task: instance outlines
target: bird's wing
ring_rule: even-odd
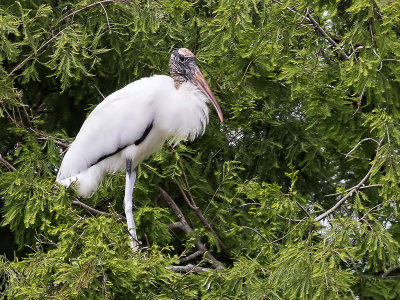
[[[154,119],[156,106],[154,102],[159,98],[158,92],[163,85],[173,86],[172,78],[166,76],[153,76],[132,83],[120,90],[112,94],[105,99],[93,110],[85,121],[74,141],[71,145],[64,158],[57,177],[57,181],[74,176],[85,170],[91,166],[133,144],[139,144],[147,135],[151,129]]]

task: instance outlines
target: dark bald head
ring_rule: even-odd
[[[169,64],[171,76],[174,80],[176,89],[184,82],[192,80],[195,74],[198,69],[195,57],[193,53],[189,50],[185,48],[180,48],[172,52]]]

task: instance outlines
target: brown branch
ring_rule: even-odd
[[[72,204],[73,204],[85,209],[90,212],[94,214],[107,216],[111,216],[111,214],[109,213],[104,212],[96,209],[82,202],[75,198],[76,199],[72,200]]]
[[[30,131],[36,135],[38,136],[37,140],[48,140],[54,137],[52,137],[41,131],[39,131],[33,128],[30,128]],[[68,149],[69,145],[68,141],[58,138],[54,138],[54,142],[55,144]]]
[[[179,220],[180,226],[180,228],[188,234],[193,234],[193,230],[187,222],[182,212],[174,201],[166,191],[160,187],[159,186],[159,190],[162,196],[177,216]],[[205,257],[211,261],[216,269],[224,269],[224,267],[208,250],[205,245],[200,241],[198,237],[195,237],[195,244],[198,249],[199,250],[203,253]]]
[[[82,208],[83,208],[88,211],[94,214],[106,216],[112,216],[112,214],[98,210],[82,202],[75,198],[76,199],[72,200],[72,204],[73,204]],[[124,217],[118,214],[117,213],[117,217],[120,218],[124,218]]]
[[[222,251],[228,258],[232,257],[229,251],[217,234],[212,227],[199,208],[196,204],[190,192],[188,192],[190,199],[187,196],[185,192],[178,182],[177,185],[183,197],[188,205],[196,214],[207,230],[212,233],[212,234],[217,241]]]
[[[0,155],[0,162],[10,170],[8,171],[16,171],[17,169],[11,164],[3,158],[1,154]]]

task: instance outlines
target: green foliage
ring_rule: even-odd
[[[399,1],[367,0],[341,1],[196,1],[93,1],[18,1],[2,0],[0,6],[0,196],[1,225],[11,233],[17,245],[15,252],[0,257],[1,298],[87,299],[91,298],[154,299],[400,299],[399,273],[400,227],[398,214],[400,170],[400,112],[398,101],[400,94],[400,6]],[[193,142],[184,142],[175,147],[168,145],[140,166],[134,194],[138,235],[143,244],[142,250],[134,255],[130,249],[126,226],[121,214],[123,210],[124,176],[118,173],[107,176],[97,192],[90,199],[80,199],[73,189],[65,189],[54,182],[63,154],[90,110],[106,96],[130,82],[145,76],[168,73],[168,60],[172,49],[183,46],[194,51],[201,69],[223,108],[225,121],[221,126],[212,111],[205,135]],[[215,264],[203,254],[189,262],[208,271],[175,273],[169,266],[186,265],[178,260],[195,253],[199,241],[225,266],[225,270],[214,270]],[[180,219],[158,192],[160,186],[179,206],[192,231],[185,233],[178,229]],[[100,215],[79,206],[78,200],[106,214]],[[0,246],[7,236],[0,233]]]

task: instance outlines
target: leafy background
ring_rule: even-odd
[[[400,299],[399,241],[400,233],[398,208],[400,167],[399,146],[400,2],[387,0],[299,1],[204,1],[162,0],[157,1],[121,0],[85,1],[1,1],[0,6],[0,158],[1,253],[0,261],[1,297],[13,299],[85,299],[89,298],[158,299]],[[135,255],[130,251],[122,204],[124,185],[124,174],[109,175],[91,199],[80,199],[73,189],[66,190],[53,182],[64,153],[87,115],[104,97],[134,80],[154,74],[168,74],[168,60],[172,49],[180,47],[191,49],[223,109],[226,122],[221,125],[214,113],[204,136],[191,143],[185,142],[174,148],[168,145],[151,159],[141,164],[134,194],[136,220],[143,249]],[[174,202],[185,218],[179,219]]]

